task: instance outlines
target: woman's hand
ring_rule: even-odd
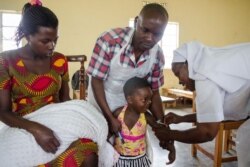
[[[43,125],[40,124],[35,122],[32,122],[32,127],[29,131],[31,132],[34,137],[36,141],[42,148],[45,152],[52,153],[54,154],[57,151],[60,144],[58,140],[52,130]]]
[[[164,116],[164,123],[168,125],[171,124],[177,124],[181,122],[181,120],[182,116],[180,116],[174,113],[171,112],[169,113],[168,114]]]

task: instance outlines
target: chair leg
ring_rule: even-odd
[[[214,159],[214,167],[221,167],[222,159],[222,148],[223,142],[222,144],[223,140],[223,124],[220,124],[220,127],[217,135],[215,141]]]
[[[196,144],[191,144],[191,151],[192,157],[197,157],[197,149]],[[197,124],[193,123],[193,127],[194,126]],[[195,110],[192,111],[195,112]]]
[[[191,153],[193,157],[197,157],[197,149],[194,143],[193,145],[192,143],[191,148]]]
[[[231,147],[230,142],[229,144],[230,134],[231,134],[230,130],[225,130],[224,133],[224,140],[223,138],[224,142],[223,141],[224,145],[224,152],[229,152],[229,150]]]
[[[165,116],[166,105],[168,104],[162,103],[163,113]]]

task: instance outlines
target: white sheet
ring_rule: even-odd
[[[48,105],[26,116],[27,119],[38,122],[52,129],[59,138],[61,144],[56,154],[46,153],[36,142],[33,136],[25,130],[16,128],[11,128],[1,122],[0,129],[0,160],[1,166],[10,167],[28,167],[46,163],[54,159],[65,150],[71,143],[79,138],[88,138],[98,143],[100,157],[99,158],[99,166],[110,167],[115,161],[114,156],[115,154],[117,159],[117,153],[110,144],[106,142],[108,131],[107,123],[104,117],[91,105],[87,102],[82,100],[74,100],[66,102]],[[107,149],[109,150],[109,154],[107,154]]]

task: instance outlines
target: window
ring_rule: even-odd
[[[165,58],[165,67],[163,68],[171,68],[171,65],[173,57],[173,52],[179,45],[179,23],[175,22],[168,22],[168,23],[161,41],[158,43],[161,47],[163,51]],[[130,27],[134,27],[134,18],[131,18],[129,21],[129,25]]]
[[[0,10],[0,52],[12,49],[15,49],[22,46],[21,45],[20,43],[18,47],[16,44],[15,37],[15,33],[21,19],[21,14],[12,12],[1,12]]]
[[[173,52],[179,45],[179,24],[176,22],[170,22],[168,23],[161,41],[159,41],[159,45],[160,45],[163,51],[165,58],[165,68],[171,68],[171,65],[173,57]]]

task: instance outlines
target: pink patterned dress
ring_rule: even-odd
[[[128,128],[124,121],[124,117],[127,107],[126,105],[118,116],[118,119],[121,123],[122,127],[121,134],[122,139],[123,138],[124,142],[118,137],[116,137],[115,142],[115,146],[114,146],[118,153],[121,155],[118,161],[115,166],[116,167],[131,167],[135,166],[142,167],[149,167],[151,163],[146,154],[146,132],[147,122],[144,113],[141,113],[138,120],[132,128],[133,129]]]

